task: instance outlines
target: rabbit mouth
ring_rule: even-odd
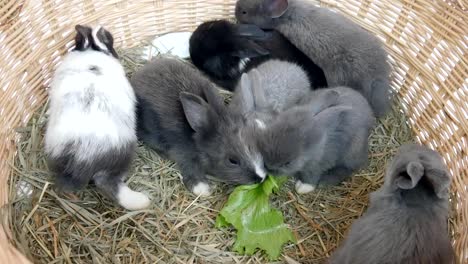
[[[282,174],[279,170],[275,169],[267,169],[269,175],[273,175],[275,176],[279,175],[283,175]]]

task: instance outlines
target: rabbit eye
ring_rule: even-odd
[[[289,161],[285,163],[284,162],[283,167],[287,167],[291,165],[291,162]]]
[[[239,166],[239,161],[236,159],[232,157],[228,158],[228,160],[229,164],[237,166],[238,164]]]
[[[246,11],[242,11],[242,14],[245,15],[248,13]]]

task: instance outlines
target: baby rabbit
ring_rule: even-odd
[[[259,65],[257,68],[242,74],[241,81],[236,89],[236,93],[230,106],[237,109],[235,111],[242,112],[248,122],[253,121],[253,125],[259,126],[259,128],[265,128],[278,113],[282,112],[298,103],[302,99],[308,96],[311,91],[309,82],[305,71],[297,65],[289,62],[277,60],[269,60]]]
[[[134,155],[137,139],[135,129],[135,96],[132,88],[125,75],[123,68],[117,59],[117,55],[113,47],[113,36],[101,26],[93,29],[78,24],[76,28],[75,49],[64,57],[62,62],[56,71],[50,89],[49,120],[47,124],[45,138],[45,150],[51,171],[56,175],[56,184],[59,189],[65,191],[74,191],[84,187],[91,181],[106,195],[117,202],[126,209],[135,210],[146,208],[151,203],[147,196],[139,192],[132,191],[123,181],[124,177],[128,170]]]
[[[275,121],[257,136],[258,146],[263,157],[266,170],[274,175],[285,175],[297,177],[296,188],[297,193],[306,193],[314,190],[317,185],[335,185],[368,163],[368,138],[375,121],[371,108],[363,96],[348,87],[333,88],[316,90],[299,102],[299,105],[281,113]]]
[[[323,69],[329,86],[333,87],[343,85],[360,91],[369,102],[376,116],[380,117],[386,114],[391,106],[389,77],[391,68],[387,62],[387,54],[378,38],[372,35],[342,15],[332,12],[327,9],[318,7],[309,1],[299,0],[238,0],[235,12],[237,20],[241,23],[254,24],[264,29],[275,29],[283,35],[295,46]]]
[[[216,177],[225,182],[241,184],[248,184],[262,181],[267,176],[263,168],[263,161],[254,145],[253,135],[245,124],[242,115],[228,108],[212,83],[198,71],[184,62],[175,59],[165,58],[157,58],[144,66],[134,74],[131,80],[136,92],[139,103],[138,116],[138,135],[139,139],[165,157],[176,162],[181,172],[185,186],[197,195],[207,196],[211,193],[207,180],[207,175]]]
[[[449,210],[448,196],[450,181],[450,177],[438,153],[420,145],[409,144],[401,147],[387,170],[384,185],[377,191],[371,194],[369,207],[362,217],[354,222],[347,237],[340,247],[331,257],[330,263],[337,264],[372,264],[376,263],[393,264],[409,263],[414,264],[449,264],[454,263],[454,254],[447,231],[447,221]]]
[[[275,30],[266,32],[254,25],[247,25],[235,24],[226,20],[215,20],[203,23],[195,30],[190,40],[190,54],[193,63],[216,83],[223,88],[233,91],[236,86],[243,72],[246,72],[264,62],[270,59],[278,59],[295,63],[299,65],[307,72],[312,88],[319,88],[326,87],[327,83],[323,71],[308,57],[293,45],[281,34]]]

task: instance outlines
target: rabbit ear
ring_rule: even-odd
[[[265,107],[267,103],[266,104],[265,92],[262,85],[262,78],[260,72],[256,69],[254,69],[249,72],[249,74],[251,81],[251,89],[254,100],[254,108],[257,109],[262,108],[260,107]]]
[[[210,85],[208,86],[204,86],[203,88],[203,92],[207,103],[216,110],[219,111],[223,110],[225,106],[224,99],[219,93],[216,87]]]
[[[424,168],[422,164],[418,162],[409,162],[406,167],[406,171],[399,175],[395,182],[397,186],[401,189],[403,189],[407,190],[415,188],[420,180],[424,174]]]
[[[75,28],[76,32],[75,41],[75,50],[83,51],[87,49],[91,46],[91,39],[90,41],[91,35],[91,28],[84,26],[80,25],[76,25]]]
[[[101,26],[98,26],[92,30],[92,36],[94,44],[102,51],[107,52],[113,55],[114,57],[118,58],[118,56],[116,52],[113,47],[114,41],[112,34]]]
[[[209,123],[209,114],[210,108],[208,104],[201,98],[195,95],[190,93],[182,92],[180,95],[180,99],[182,104],[185,115],[189,124],[194,131],[199,132],[203,131],[204,129],[208,127]]]
[[[255,107],[254,102],[254,97],[252,91],[252,82],[249,75],[247,73],[243,73],[241,77],[240,84],[236,89],[235,93],[230,105],[233,110],[241,113],[242,114],[253,111]]]
[[[258,57],[265,56],[270,54],[270,52],[254,42],[251,40],[243,39],[239,41],[239,48],[231,53],[231,55],[240,58],[253,58]]]
[[[334,126],[341,123],[345,116],[346,112],[350,110],[350,107],[342,106],[331,107],[324,110],[318,113],[311,111],[310,106],[307,106],[307,116],[304,120],[305,124],[298,129],[302,129],[302,134],[303,132],[305,140],[304,144],[307,146],[311,146],[311,145],[321,141],[321,140],[328,132]]]
[[[263,4],[266,11],[267,11],[271,18],[278,18],[282,16],[287,10],[289,6],[288,0],[264,0]]]
[[[440,169],[431,169],[426,172],[426,175],[429,181],[433,187],[434,189],[435,194],[440,198],[448,198],[449,194],[450,183],[451,179],[449,174],[446,170]]]
[[[251,24],[238,24],[236,30],[236,35],[241,37],[245,37],[251,39],[259,40],[263,40],[267,38],[268,34],[259,27],[255,25]]]

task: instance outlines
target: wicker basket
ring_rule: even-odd
[[[323,0],[316,3],[337,10],[379,36],[386,44],[394,69],[393,86],[407,114],[419,141],[441,152],[453,176],[453,195],[455,211],[453,243],[461,263],[468,262],[468,95],[468,66],[467,53],[468,17],[466,11],[468,4],[462,0]],[[115,35],[117,46],[132,47],[150,36],[163,34],[168,32],[193,30],[196,25],[207,19],[233,17],[235,0],[146,0],[134,1],[112,0],[69,0],[63,1],[31,0],[0,0],[0,207],[8,204],[10,167],[15,154],[15,136],[14,128],[25,123],[34,111],[45,102],[47,94],[46,90],[55,67],[62,55],[73,45],[72,38],[74,24],[103,24]],[[27,259],[18,252],[9,242],[8,217],[4,214],[0,214],[2,218],[0,229],[0,263],[28,263]]]

